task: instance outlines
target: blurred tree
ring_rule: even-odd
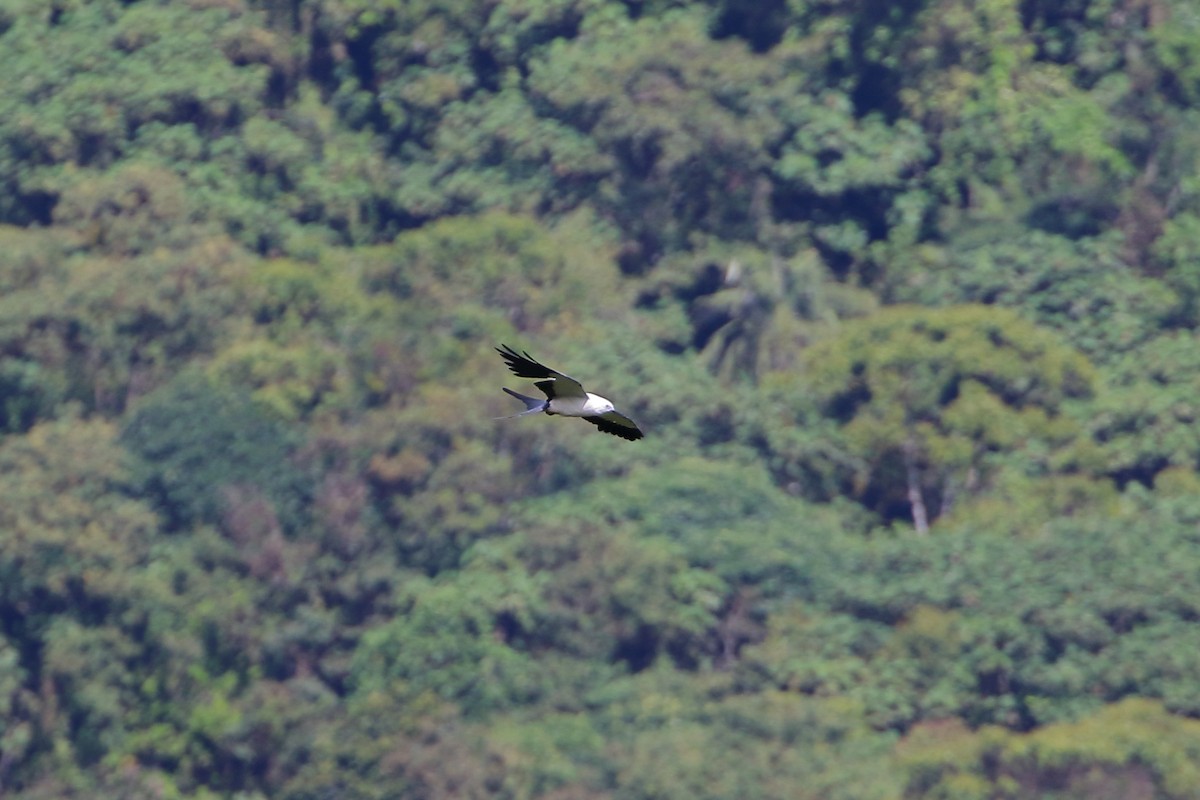
[[[195,374],[186,373],[144,399],[128,419],[121,440],[137,458],[134,468],[135,481],[156,501],[172,527],[179,530],[195,524],[222,520],[236,528],[239,509],[262,516],[264,536],[278,525],[292,532],[305,521],[311,486],[302,466],[294,459],[299,435],[237,390],[215,384]],[[261,510],[253,513],[248,505],[261,501]]]
[[[33,324],[55,324],[63,334],[79,390],[87,390],[84,400],[101,412],[120,412],[132,401],[164,382],[189,358],[209,354],[226,342],[244,305],[236,283],[249,267],[243,253],[222,236],[174,250],[159,249],[143,257],[127,260],[113,257],[90,259],[74,263],[70,281],[63,287],[46,286],[43,291],[61,291],[62,319],[34,320]]]
[[[649,685],[629,700],[641,700],[642,707],[633,720],[634,735],[617,746],[616,787],[622,796],[637,798],[714,798],[734,796],[748,798],[898,798],[900,794],[887,753],[890,738],[872,732],[856,720],[854,704],[773,692],[706,701],[697,697],[690,703],[680,703],[676,692]]]
[[[77,249],[121,257],[141,255],[158,248],[181,248],[198,235],[193,225],[191,207],[183,182],[172,172],[149,165],[126,162],[116,168],[98,174],[83,172],[64,189],[53,213],[53,223],[73,233]]]
[[[912,17],[903,17],[896,41],[890,46],[891,73],[902,82],[897,94],[907,115],[934,134],[940,160],[930,171],[929,184],[939,195],[941,230],[951,232],[963,218],[1011,219],[1012,209],[1029,209],[1035,227],[1085,231],[1064,218],[1074,205],[1093,204],[1082,215],[1086,225],[1116,217],[1118,196],[1110,190],[1131,173],[1129,158],[1116,146],[1116,126],[1100,94],[1083,91],[1072,82],[1070,72],[1051,63],[1039,63],[1018,1],[974,2],[946,0],[923,5]]]
[[[66,257],[62,243],[46,231],[2,226],[0,230],[0,394],[0,431],[7,433],[24,432],[37,422],[48,419],[66,396],[72,380],[60,366],[66,357],[60,339],[53,331],[40,330],[30,323],[54,305],[54,299],[41,287],[61,279],[64,274]]]
[[[1145,343],[1178,316],[1180,299],[1163,281],[1138,275],[1121,258],[1122,239],[1113,235],[1074,240],[1038,231],[997,230],[979,231],[974,237],[963,237],[947,249],[922,248],[917,254],[918,262],[905,277],[908,285],[895,288],[897,299],[936,306],[970,302],[1011,307],[1036,323],[1059,331],[1068,342],[1098,364],[1105,364]]]
[[[1087,360],[1044,331],[1031,327],[1008,309],[962,306],[941,310],[896,307],[846,325],[839,335],[814,345],[806,352],[804,380],[823,402],[828,414],[841,422],[845,445],[864,462],[866,470],[857,480],[856,495],[887,520],[905,510],[919,533],[927,532],[930,520],[950,509],[959,497],[976,494],[988,485],[991,453],[1015,450],[1031,439],[1060,447],[1079,434],[1074,424],[1060,413],[1063,401],[1092,392],[1092,369]]]
[[[1022,537],[989,535],[979,522],[951,517],[941,524],[947,535],[929,538],[832,536],[799,559],[789,589],[805,605],[773,611],[763,643],[748,648],[741,669],[749,681],[764,675],[774,686],[821,694],[846,694],[861,701],[874,725],[904,729],[915,721],[957,716],[972,723],[1000,724],[1022,730],[1078,716],[1133,693],[1158,698],[1185,712],[1197,699],[1182,677],[1196,656],[1192,635],[1183,630],[1195,604],[1189,598],[1194,581],[1178,567],[1198,557],[1190,531],[1197,517],[1196,503],[1184,500],[1191,483],[1179,476],[1180,488],[1172,501],[1137,490],[1143,499],[1118,509],[1099,507],[1052,519]],[[1164,637],[1175,637],[1175,647],[1155,650]]]
[[[0,175],[5,200],[0,202],[0,218],[18,222],[47,221],[61,191],[71,182],[72,172],[63,165],[105,169],[123,156],[139,127],[152,123],[191,124],[203,130],[219,130],[261,110],[271,61],[283,55],[274,41],[238,11],[238,3],[197,8],[141,3],[130,6],[106,0],[62,9],[29,3],[7,12],[3,35],[3,69],[17,89],[0,100]],[[55,67],[46,70],[47,58]]]
[[[1195,421],[1200,410],[1195,405],[1200,374],[1195,337],[1181,331],[1153,340],[1118,359],[1107,373],[1105,390],[1079,410],[1085,424],[1097,443],[1101,467],[1123,484],[1132,480],[1150,487],[1161,470],[1172,468],[1200,469],[1200,442],[1196,437]]]
[[[8,712],[0,740],[4,742],[0,780],[7,786],[23,786],[45,770],[71,775],[76,767],[95,765],[132,728],[153,724],[160,710],[152,685],[142,681],[167,672],[171,648],[149,622],[146,610],[163,594],[157,575],[144,570],[151,557],[157,520],[146,504],[129,496],[130,485],[112,424],[69,417],[35,426],[24,436],[7,436],[0,447],[0,472],[6,476],[10,494],[0,513],[0,618],[3,636],[3,702]]]
[[[296,684],[281,688],[280,696],[267,699],[273,725],[278,725],[290,719],[301,724],[281,731],[283,749],[278,755],[278,771],[269,777],[279,796],[293,800],[311,800],[332,796],[354,800],[381,800],[385,798],[429,798],[435,800],[496,797],[496,788],[505,781],[507,763],[478,728],[466,726],[453,707],[426,697],[412,703],[412,697],[383,690],[367,692],[324,705],[320,713],[304,712],[305,703],[282,705],[292,699],[305,699],[305,685]]]
[[[353,691],[361,696],[387,690],[413,703],[426,694],[457,704],[470,716],[481,716],[498,709],[529,703],[538,696],[540,683],[536,663],[518,649],[523,632],[531,630],[539,607],[535,583],[517,573],[473,570],[468,567],[454,581],[431,585],[423,581],[412,581],[401,588],[400,614],[389,624],[377,627],[364,636],[356,652],[351,678]]]
[[[916,730],[898,746],[898,760],[908,777],[906,794],[924,797],[992,797],[1001,794],[1043,795],[1049,792],[1055,797],[1152,796],[1171,799],[1192,797],[1196,775],[1193,756],[1200,732],[1195,721],[1169,715],[1155,702],[1128,699],[1073,723],[1062,723],[1022,736],[987,728],[973,732],[952,721],[933,723]]]
[[[74,399],[104,413],[119,414],[129,402],[169,377],[187,357],[210,353],[223,341],[237,315],[245,310],[235,284],[245,274],[249,259],[229,239],[194,223],[185,194],[173,174],[141,165],[130,165],[93,180],[80,180],[63,197],[55,212],[57,223],[43,237],[55,245],[36,256],[28,246],[16,249],[10,259],[12,280],[0,309],[0,343],[7,357],[1,371],[13,389],[10,414],[31,423],[30,414],[50,415],[63,399]]]
[[[624,233],[622,260],[628,271],[642,271],[666,252],[686,247],[689,237],[702,232],[718,232],[726,238],[752,239],[768,213],[769,185],[765,178],[766,158],[784,131],[772,109],[793,87],[777,65],[754,57],[734,39],[714,44],[706,35],[704,14],[698,11],[632,21],[610,16],[585,25],[575,42],[555,41],[531,68],[529,86],[534,104],[545,105],[553,116],[593,139],[616,158],[590,199]],[[730,89],[755,85],[754,94]]]
[[[404,303],[406,312],[413,315],[409,336],[440,329],[461,342],[486,334],[506,332],[496,323],[503,321],[525,334],[534,335],[551,328],[567,334],[585,322],[578,311],[587,306],[589,319],[612,319],[628,309],[631,291],[620,283],[606,242],[588,228],[586,217],[567,220],[556,230],[548,230],[529,217],[496,213],[477,217],[452,218],[398,238],[383,258],[367,264],[363,278],[368,291],[386,292]],[[447,356],[462,345],[445,344],[442,352]]]

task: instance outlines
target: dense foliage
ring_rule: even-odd
[[[1200,797],[1200,168],[1200,16],[1192,0],[705,0],[10,0],[0,7],[0,583],[0,795],[16,798],[546,799]],[[492,420],[515,409],[498,387],[512,380],[491,348],[504,341],[529,350],[617,400],[649,434],[633,444],[560,419]]]

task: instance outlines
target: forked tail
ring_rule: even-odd
[[[524,403],[526,407],[524,411],[515,414],[502,417],[498,417],[493,419],[507,419],[540,412],[544,411],[548,405],[549,400],[530,397],[518,393],[505,387],[502,387],[503,391]]]

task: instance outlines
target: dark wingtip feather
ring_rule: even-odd
[[[607,434],[614,435],[629,441],[636,441],[644,438],[644,434],[636,425],[632,428],[617,424],[598,416],[583,417],[584,420],[596,426],[599,431]]]
[[[553,372],[530,356],[527,351],[520,353],[508,345],[502,344],[500,348],[495,348],[506,362],[510,370],[519,377],[530,378],[549,378],[554,376]]]

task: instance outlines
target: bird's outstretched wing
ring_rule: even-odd
[[[584,399],[586,395],[581,384],[573,378],[549,368],[533,359],[527,352],[519,353],[507,345],[502,345],[497,351],[505,360],[510,370],[516,375],[523,378],[540,379],[534,384],[551,399],[575,397]]]
[[[597,426],[600,431],[617,436],[627,440],[634,441],[643,438],[643,433],[631,419],[614,410],[601,415],[582,417],[587,421]]]

